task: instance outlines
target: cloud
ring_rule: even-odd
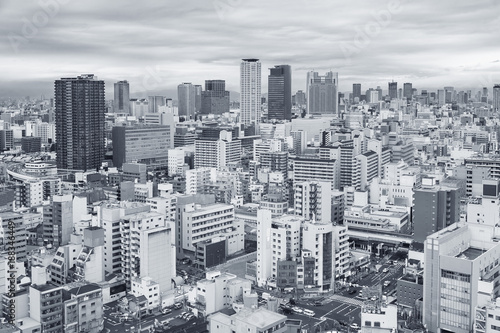
[[[480,87],[481,78],[487,75],[495,80],[499,76],[497,30],[499,19],[499,1],[483,0],[473,2],[392,0],[377,2],[354,0],[347,2],[315,0],[229,0],[109,1],[43,0],[39,2],[10,1],[0,4],[3,20],[0,26],[0,49],[2,77],[0,81],[1,94],[18,96],[41,94],[52,95],[54,79],[91,72],[106,81],[108,95],[112,94],[112,83],[122,78],[130,81],[132,95],[146,95],[143,82],[153,68],[157,79],[154,92],[173,93],[180,82],[203,84],[205,79],[225,78],[229,90],[239,91],[239,65],[241,58],[252,57],[261,58],[263,93],[267,88],[267,69],[278,64],[290,64],[293,70],[293,90],[305,89],[306,71],[339,71],[340,89],[349,92],[354,82],[362,82],[363,89],[379,85],[386,90],[388,80],[409,81],[419,89],[434,89],[451,84],[464,89]],[[43,22],[44,7],[53,9],[47,20]],[[35,25],[36,31],[27,36],[29,24]],[[13,45],[12,36],[19,37]],[[49,7],[40,4],[58,4]]]

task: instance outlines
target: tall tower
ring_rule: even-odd
[[[338,114],[338,72],[327,72],[324,76],[320,76],[317,72],[308,72],[307,77],[307,114]]]
[[[240,66],[240,98],[241,122],[246,125],[256,124],[257,126],[260,122],[261,112],[261,64],[258,59],[241,59],[243,60]]]
[[[356,103],[360,101],[361,97],[361,84],[359,83],[354,83],[353,86],[353,102]],[[358,100],[356,102],[356,98],[357,96]]]
[[[185,116],[186,120],[190,119],[194,119],[196,108],[196,92],[195,87],[190,83],[183,83],[178,86],[178,108],[179,116]],[[201,97],[201,92],[200,95]]]
[[[270,73],[268,77],[268,119],[285,120],[291,120],[291,109],[292,105],[291,96],[291,67],[288,65],[278,65],[273,68],[270,68]]]
[[[128,81],[121,81],[114,83],[114,103],[113,105],[114,113],[124,113],[128,115],[130,114],[130,104],[129,89],[129,85]]]
[[[397,99],[398,97],[398,95],[397,82],[389,82],[388,84],[389,96],[391,100],[393,99]]]
[[[493,91],[493,110],[498,112],[499,110],[500,112],[500,84],[494,84]]]
[[[57,168],[62,169],[90,170],[99,168],[104,158],[105,150],[105,137],[104,124],[106,107],[104,81],[98,79],[92,73],[72,78],[64,78],[55,81],[55,98],[57,157]]]

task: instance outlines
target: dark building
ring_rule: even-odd
[[[0,151],[4,151],[9,150],[13,148],[14,141],[13,136],[13,130],[7,130],[3,129],[5,130],[0,130]]]
[[[64,78],[55,81],[56,139],[57,166],[59,169],[86,170],[98,169],[103,161],[105,153],[105,134],[104,127],[106,107],[104,81],[98,80],[92,73],[72,78]]]
[[[291,120],[291,110],[292,106],[291,93],[291,67],[288,65],[278,65],[270,69],[270,74],[268,77],[268,119],[285,120]]]
[[[196,243],[196,257],[195,262],[200,269],[205,269],[222,264],[226,262],[227,248],[227,243],[226,239],[222,239],[217,241],[211,240],[204,241]]]
[[[187,127],[176,127],[176,131],[174,135],[174,148],[181,147],[190,145],[194,145],[195,140],[197,136],[194,132],[189,132]]]
[[[353,86],[353,102],[356,102],[356,97],[358,98],[358,102],[361,101],[361,84],[359,83],[354,83]]]
[[[416,189],[414,193],[414,242],[423,243],[428,236],[460,220],[460,195],[457,188],[441,186],[435,186],[435,187]]]
[[[407,100],[411,100],[413,96],[413,92],[412,83],[404,83],[403,90],[403,95]]]
[[[21,140],[22,150],[26,153],[30,153],[41,152],[41,138],[39,137],[23,137]]]
[[[283,261],[279,260],[277,264],[278,268],[277,269],[277,278],[276,283],[278,288],[288,288],[297,286],[297,262],[292,260],[287,260]]]
[[[205,90],[201,94],[201,114],[222,114],[230,111],[230,92],[225,90],[225,80],[205,80]]]
[[[406,274],[400,278],[397,282],[397,294],[398,306],[413,309],[415,306],[417,301],[423,297],[423,276],[416,274]]]
[[[119,113],[130,114],[130,108],[129,87],[129,83],[126,81],[120,81],[115,83],[114,84],[114,98],[113,109],[115,113]]]
[[[397,82],[389,82],[388,85],[389,97],[392,101],[392,99],[397,99],[398,97],[398,93]]]

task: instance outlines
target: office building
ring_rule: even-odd
[[[195,104],[195,114],[196,114],[200,113],[202,105],[202,86],[200,85],[194,85]]]
[[[56,247],[68,244],[71,234],[73,231],[73,194],[66,194],[64,195],[54,195],[52,198],[52,202],[49,206],[44,206],[43,235],[45,244],[49,244]]]
[[[294,182],[308,181],[313,180],[330,182],[332,185],[332,189],[338,188],[339,184],[339,171],[338,162],[334,159],[326,159],[303,157],[296,157],[292,159],[293,171],[293,176]]]
[[[413,96],[413,92],[412,83],[404,83],[403,88],[403,97],[407,99],[407,100],[411,100]]]
[[[243,59],[240,68],[240,112],[241,122],[247,126],[254,124],[256,127],[261,121],[261,64],[258,59]]]
[[[361,101],[361,84],[359,83],[354,83],[353,86],[353,96],[352,94],[353,99],[353,103],[357,103]]]
[[[500,282],[500,277],[499,273],[500,243],[494,240],[495,234],[493,226],[477,224],[461,224],[455,223],[427,237],[424,247],[424,291],[423,322],[429,332],[443,332],[466,333],[475,331],[476,310],[479,298],[483,297],[480,292],[487,289],[490,295],[497,295]]]
[[[114,113],[121,113],[126,115],[130,115],[130,102],[129,89],[129,85],[128,81],[121,81],[114,83],[114,98],[113,109]]]
[[[196,92],[195,87],[190,83],[183,83],[178,86],[178,113],[180,117],[184,117],[187,120],[194,120],[195,116],[196,108]]]
[[[229,112],[230,108],[230,92],[225,89],[225,80],[205,80],[205,90],[201,94],[201,114],[215,114],[220,115],[224,113]]]
[[[397,99],[398,97],[398,93],[397,82],[392,81],[394,82],[389,82],[388,85],[389,98],[392,100],[393,99]]]
[[[56,140],[57,169],[85,170],[95,170],[101,167],[105,152],[105,134],[104,129],[106,106],[105,102],[104,81],[98,79],[92,74],[78,76],[78,78],[64,78],[55,81]]]
[[[299,130],[295,131],[291,131],[291,135],[293,140],[293,151],[295,155],[302,155],[307,147],[306,132],[302,130]]]
[[[360,154],[355,157],[357,166],[356,164],[355,170],[360,174],[355,175],[354,179],[359,179],[358,185],[361,190],[367,189],[366,188],[375,177],[378,177],[379,168],[378,164],[379,160],[378,154],[371,150],[361,154]]]
[[[288,65],[280,65],[270,68],[270,73],[268,77],[268,119],[283,120],[291,120],[291,110],[292,106],[291,89],[291,67]]]
[[[414,241],[421,243],[425,242],[426,237],[460,220],[460,202],[458,189],[444,186],[435,186],[433,187],[426,187],[414,190]]]
[[[320,76],[318,72],[308,72],[307,77],[307,114],[323,114],[338,115],[338,73],[334,72],[327,72],[324,76]]]
[[[168,161],[168,149],[173,148],[173,143],[171,140],[171,132],[173,129],[173,124],[169,125],[143,125],[139,124],[134,126],[114,126],[112,130],[113,148],[113,162],[114,166],[121,168],[124,163],[136,162],[146,164],[152,166],[167,165]]]
[[[135,116],[136,118],[140,118],[144,116],[145,114],[149,113],[149,100],[147,99],[130,99],[130,103],[129,101],[130,106],[129,108],[131,116]]]
[[[295,105],[300,106],[305,106],[306,104],[306,95],[302,90],[298,90],[295,95]]]

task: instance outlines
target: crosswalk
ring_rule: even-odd
[[[329,297],[328,296],[328,300],[333,301],[338,301],[356,306],[361,306],[363,305],[363,301],[361,300],[351,298],[340,295],[335,294]]]

